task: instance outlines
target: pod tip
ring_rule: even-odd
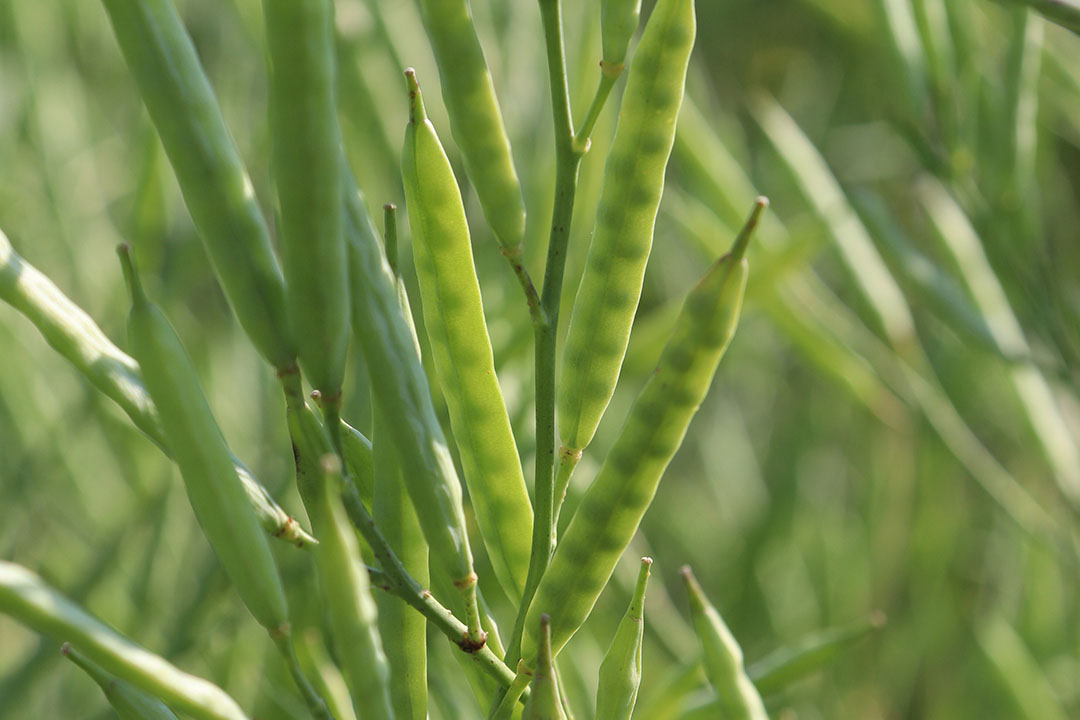
[[[119,243],[116,248],[116,252],[119,259],[127,288],[134,304],[138,305],[145,301],[145,296],[136,267],[131,247],[126,243]]]
[[[410,123],[426,120],[426,111],[424,107],[421,91],[416,76],[416,72],[414,68],[410,67],[405,69],[404,73],[406,80],[409,96],[410,118]]]
[[[72,647],[70,642],[64,642],[61,646],[60,650],[61,654],[66,656],[70,655],[72,651]]]
[[[645,556],[641,558],[642,565],[650,566],[653,564],[653,560],[651,557]]]
[[[739,261],[744,257],[751,238],[757,226],[765,208],[769,207],[769,201],[767,197],[759,195],[756,199],[750,214],[736,238],[729,255],[733,261]]]

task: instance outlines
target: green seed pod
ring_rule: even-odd
[[[336,113],[332,0],[264,0],[263,5],[271,69],[269,90],[274,169],[281,212],[280,244],[285,272],[288,313],[297,342],[301,365],[314,388],[322,393],[324,412],[334,420],[330,430],[336,432],[348,340],[349,303],[341,202],[342,159]]]
[[[688,426],[708,390],[719,363],[737,327],[748,271],[745,250],[767,200],[761,198],[729,253],[716,262],[688,295],[654,373],[638,396],[617,439],[593,483],[585,493],[539,585],[528,613],[522,644],[522,657],[531,667],[536,651],[536,639],[528,633],[540,613],[547,612],[551,617],[553,650],[557,654],[588,616],[653,499],[663,472],[680,446]]]
[[[532,511],[510,422],[498,382],[475,269],[465,211],[452,168],[433,127],[425,113],[421,92],[411,68],[406,71],[410,100],[410,115],[402,156],[402,172],[427,332],[475,513],[496,576],[509,598],[520,598],[529,562],[532,526]]]
[[[468,176],[475,188],[485,215],[501,246],[512,251],[519,248],[525,231],[525,208],[520,185],[514,165],[509,141],[502,119],[492,80],[473,23],[467,0],[420,0],[424,23],[438,63],[444,99],[449,115],[453,137],[461,151]]]
[[[476,597],[476,578],[465,522],[460,483],[433,406],[431,396],[412,333],[401,306],[394,275],[387,262],[351,174],[346,174],[346,232],[352,301],[352,325],[367,362],[375,402],[387,413],[386,433],[401,464],[407,490],[437,567],[446,572],[464,598],[469,632],[468,643],[478,647],[484,643]]]
[[[653,559],[645,557],[642,562],[637,582],[631,602],[600,667],[595,720],[630,720],[636,701],[642,673],[642,648],[644,625],[643,617],[645,592]]]
[[[373,409],[376,444],[373,449],[374,471],[374,494],[372,514],[383,536],[406,570],[423,588],[429,585],[428,548],[414,510],[408,498],[400,463],[394,453],[393,446],[384,427],[389,421],[377,403]],[[400,720],[426,720],[428,699],[427,668],[426,619],[399,599],[385,592],[376,595],[379,626],[391,671],[391,696],[396,717]],[[385,210],[385,252],[392,268],[396,267],[396,220],[393,205],[386,205]],[[412,319],[403,281],[397,276],[396,285],[405,319]]]
[[[336,720],[357,720],[347,686],[339,668],[331,658],[324,644],[319,630],[310,627],[296,643],[297,656],[306,675],[311,678],[317,692],[326,700],[329,711]]]
[[[318,508],[312,521],[322,541],[315,552],[326,611],[338,656],[358,715],[367,718],[390,720],[394,717],[390,693],[390,670],[378,630],[376,605],[371,593],[367,572],[361,561],[355,533],[342,506],[340,464],[336,455],[327,454],[322,457],[322,485]]]
[[[602,69],[605,75],[618,76],[624,68],[627,51],[633,35],[639,23],[641,0],[602,0],[601,10],[602,36]]]
[[[57,638],[65,638],[77,645],[88,658],[108,672],[149,694],[160,698],[172,707],[196,720],[248,720],[239,706],[225,691],[208,681],[183,672],[158,655],[153,654],[124,637],[48,585],[34,573],[16,564],[0,561],[0,611],[41,633]]]
[[[107,700],[122,720],[177,720],[176,715],[161,701],[110,674],[71,647],[70,643],[65,642],[61,649],[62,653],[95,681],[101,688]]]
[[[723,717],[735,720],[769,720],[762,699],[745,671],[742,651],[714,606],[709,601],[694,577],[690,568],[686,565],[681,572],[688,591],[693,619],[704,649],[704,663],[707,677],[719,696]]]
[[[547,614],[540,614],[539,642],[536,672],[532,681],[532,693],[524,709],[521,720],[565,720],[566,716],[563,711],[557,683],[554,672],[551,636],[550,619]]]
[[[616,132],[606,165],[595,230],[571,315],[562,363],[558,408],[560,438],[567,451],[578,452],[589,444],[616,386],[640,296],[645,269],[651,249],[654,225],[663,189],[665,170],[674,140],[676,120],[681,103],[688,63],[695,36],[694,0],[659,0],[649,19],[630,70]]]
[[[204,396],[194,369],[180,340],[164,315],[145,295],[127,246],[120,246],[119,253],[133,303],[128,322],[128,335],[134,356],[141,366],[146,387],[159,410],[166,438],[183,478],[189,500],[201,527],[227,574],[254,617],[276,637],[288,633],[287,608],[282,584],[264,532],[260,528],[223,437]]]
[[[33,323],[52,347],[70,362],[99,390],[119,405],[137,427],[170,457],[158,411],[144,385],[138,363],[114,345],[88,314],[62,293],[51,280],[17,254],[4,234],[0,230],[0,299],[10,304]],[[234,457],[233,462],[262,527],[271,536],[302,547],[316,542],[290,515],[277,504],[269,493],[240,461]]]
[[[269,234],[250,180],[226,126],[211,87],[201,67],[193,45],[171,0],[103,0],[118,42],[175,173],[185,201],[227,297],[239,321],[258,351],[281,373],[295,369],[295,352],[289,335],[282,278],[271,247]]]

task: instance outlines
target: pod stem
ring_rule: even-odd
[[[149,302],[141,282],[135,263],[131,247],[126,243],[122,243],[117,246],[116,251],[119,258],[126,285],[134,305],[139,306]]]
[[[510,686],[516,675],[498,656],[487,643],[475,651],[468,650],[466,644],[468,629],[453,613],[436,599],[431,592],[423,588],[407,573],[401,578],[395,578],[385,569],[379,569],[368,566],[368,571],[371,584],[383,591],[398,597],[418,611],[436,628],[474,660],[482,670],[503,686]],[[345,495],[345,508],[355,525],[361,512],[367,513],[358,496],[347,491]],[[519,700],[523,703],[527,700],[529,693],[527,688]],[[390,566],[397,558],[391,558]]]
[[[334,720],[326,703],[309,682],[301,667],[294,648],[291,632],[284,632],[273,636],[276,645],[287,665],[295,683],[312,715],[317,720]]]
[[[468,652],[472,652],[485,646],[487,636],[481,626],[481,622],[477,588],[477,575],[473,573],[461,583],[455,582],[461,592],[465,606],[465,618],[467,625],[467,640],[469,647],[461,646]]]
[[[520,243],[510,249],[500,245],[500,252],[507,261],[515,275],[524,293],[529,313],[534,329],[548,325],[548,319],[530,274],[523,264],[523,245]]]
[[[769,207],[769,199],[764,196],[759,196],[756,200],[750,215],[744,224],[736,238],[727,256],[731,260],[736,262],[740,260],[744,257],[750,241],[765,208]]]
[[[593,99],[585,117],[575,134],[573,142],[575,150],[582,154],[587,152],[591,142],[590,138],[604,106],[618,78],[619,73],[611,74],[605,69],[602,73]]]

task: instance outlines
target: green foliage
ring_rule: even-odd
[[[355,704],[356,718],[389,704],[399,717],[515,717],[534,688],[519,649],[539,646],[540,615],[550,615],[555,658],[529,711],[590,718],[598,687],[639,687],[600,670],[613,637],[630,657],[640,639],[640,683],[633,718],[714,718],[723,700],[699,637],[717,640],[715,617],[695,628],[677,567],[689,563],[772,717],[1049,718],[1079,716],[1080,25],[1073,0],[797,0],[789,3],[703,1],[670,161],[646,179],[663,181],[658,213],[628,174],[606,169],[638,52],[648,50],[639,28],[620,57],[638,3],[335,0],[332,54],[323,34],[313,48],[290,43],[302,29],[263,13],[261,0],[8,0],[0,3],[0,718],[110,716],[109,698],[58,652],[67,640],[104,682],[122,681],[141,707],[156,699],[191,717],[311,718],[321,696],[336,718],[353,715],[351,694],[384,698]],[[410,121],[400,71],[410,64],[423,79],[429,122],[445,146],[496,375],[535,518],[533,527],[484,516],[464,425],[436,340],[458,322],[404,246],[422,238],[400,174],[401,135]],[[241,482],[263,533],[307,543],[302,526],[336,542],[299,549],[273,541],[300,661],[252,620],[232,582],[246,557],[245,546],[224,550],[238,557],[221,564],[200,529],[172,459],[190,467],[129,353],[140,354],[124,333],[129,302],[112,248],[131,244],[148,294],[165,312],[188,354],[228,449],[215,450],[215,472]],[[621,296],[618,383],[580,459],[558,452],[556,374],[594,229],[648,201],[651,250],[632,297]],[[650,429],[638,395],[662,405],[663,394],[648,386],[692,286],[728,247],[760,191],[771,196],[748,254],[750,270],[738,333],[712,386],[694,396],[695,419],[656,468],[634,462]],[[295,108],[282,57],[315,50],[306,67],[333,87]],[[640,637],[619,628],[634,593],[641,555],[655,557]],[[371,214],[388,202],[408,210],[411,226],[383,250]],[[333,392],[341,362],[341,326],[352,316],[339,431]],[[629,516],[607,491],[648,474]],[[322,419],[304,404],[313,376],[326,376]],[[499,558],[489,533],[533,546]],[[346,475],[321,464],[326,450],[343,450]],[[612,327],[584,327],[584,353]],[[323,228],[309,247],[298,227]],[[642,2],[646,24],[663,2]]]

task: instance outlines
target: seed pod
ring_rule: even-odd
[[[283,280],[271,247],[269,235],[250,180],[226,126],[213,92],[201,67],[193,45],[171,0],[103,0],[118,42],[172,166],[185,201],[227,297],[239,321],[258,351],[281,373],[295,369],[295,351],[288,331]]]
[[[389,421],[379,405],[375,402],[373,427],[376,443],[373,449],[374,498],[372,504],[372,514],[383,536],[406,570],[423,587],[429,587],[428,548],[414,510],[408,498],[400,463],[396,456],[385,426]],[[428,699],[427,668],[426,619],[399,599],[387,593],[377,593],[376,598],[379,627],[391,672],[391,696],[396,718],[400,720],[426,720]],[[392,268],[396,267],[396,223],[393,205],[386,205],[385,209],[385,252]],[[400,276],[395,276],[395,282],[403,313],[408,320],[412,317],[405,288]]]
[[[208,681],[183,672],[158,655],[153,654],[124,637],[48,585],[34,573],[16,564],[0,561],[0,612],[8,615],[41,633],[57,638],[66,638],[77,645],[86,656],[105,670],[149,694],[161,698],[171,706],[195,720],[247,720],[245,715],[234,700],[220,688]]]
[[[122,720],[177,720],[176,715],[161,701],[110,674],[71,647],[70,643],[65,642],[60,651],[100,686],[106,698]]]
[[[425,322],[438,375],[448,409],[478,525],[500,584],[512,600],[521,596],[529,563],[532,526],[532,511],[511,426],[497,378],[472,253],[468,225],[456,179],[432,124],[427,118],[414,71],[406,70],[410,99],[410,116],[402,156],[402,173],[412,234],[414,253],[422,297]]]
[[[694,0],[659,0],[649,19],[630,70],[616,132],[606,165],[595,230],[571,315],[562,363],[558,400],[559,433],[565,450],[575,454],[589,444],[616,386],[638,303],[663,187],[665,170],[673,143],[678,112],[681,102],[688,63],[695,36]]]
[[[522,645],[522,657],[532,666],[537,641],[529,633],[540,613],[547,612],[551,617],[553,651],[557,654],[588,616],[652,500],[664,471],[679,447],[692,418],[711,385],[715,371],[737,327],[749,267],[744,256],[751,234],[767,201],[761,198],[729,253],[717,261],[701,281],[690,291],[654,373],[638,396],[615,443],[595,479],[583,497],[539,585],[528,614]]]
[[[420,0],[424,23],[439,66],[444,101],[447,107],[454,139],[461,151],[468,176],[475,188],[485,215],[501,246],[510,251],[519,249],[525,230],[525,207],[507,135],[502,120],[491,76],[471,18],[467,0]]]
[[[630,720],[636,701],[642,673],[642,648],[644,624],[643,617],[645,592],[653,559],[645,557],[642,562],[637,582],[631,602],[617,630],[614,638],[600,667],[595,720]]]
[[[709,601],[694,577],[690,567],[682,568],[682,575],[688,591],[694,624],[704,649],[704,663],[707,677],[719,696],[723,717],[735,720],[769,720],[762,699],[746,673],[741,649],[714,606]]]
[[[470,645],[483,646],[476,595],[476,579],[465,522],[460,483],[435,412],[412,332],[400,306],[393,273],[387,262],[351,175],[346,173],[346,234],[353,309],[353,328],[366,359],[375,402],[388,414],[387,435],[401,463],[408,493],[437,566],[447,573],[464,598]]]
[[[639,23],[641,0],[602,0],[601,11],[602,37],[602,69],[605,75],[618,76],[624,68],[628,46]]]
[[[6,236],[0,230],[0,299],[10,304],[33,323],[51,346],[71,363],[99,390],[119,405],[137,427],[141,430],[165,453],[169,454],[158,411],[146,390],[138,363],[114,345],[88,314],[62,293],[51,280],[15,252]],[[316,542],[288,513],[277,504],[269,493],[240,461],[234,457],[234,463],[261,525],[270,536],[303,547]]]
[[[334,420],[329,430],[336,433],[348,338],[349,303],[341,202],[342,159],[336,112],[332,0],[264,0],[263,5],[271,70],[269,90],[274,169],[281,212],[280,244],[286,280],[287,307],[303,370],[314,387],[322,393],[324,412]]]
[[[318,508],[313,518],[314,527],[322,540],[315,552],[326,611],[346,681],[351,691],[355,710],[361,717],[388,720],[394,718],[390,693],[390,671],[377,627],[377,609],[371,593],[366,568],[362,565],[356,536],[342,506],[340,464],[336,455],[327,454],[322,457],[322,485]]]
[[[234,466],[224,439],[204,396],[195,371],[180,340],[164,315],[145,295],[127,246],[118,249],[133,304],[128,321],[128,335],[134,356],[141,366],[146,387],[159,410],[167,441],[183,478],[189,500],[202,529],[230,579],[254,617],[276,637],[288,633],[287,609],[283,588],[265,534],[261,529]]]
[[[543,613],[540,617],[538,655],[535,675],[532,681],[532,693],[523,711],[522,720],[565,720],[554,671],[551,641],[550,622],[549,616]]]

